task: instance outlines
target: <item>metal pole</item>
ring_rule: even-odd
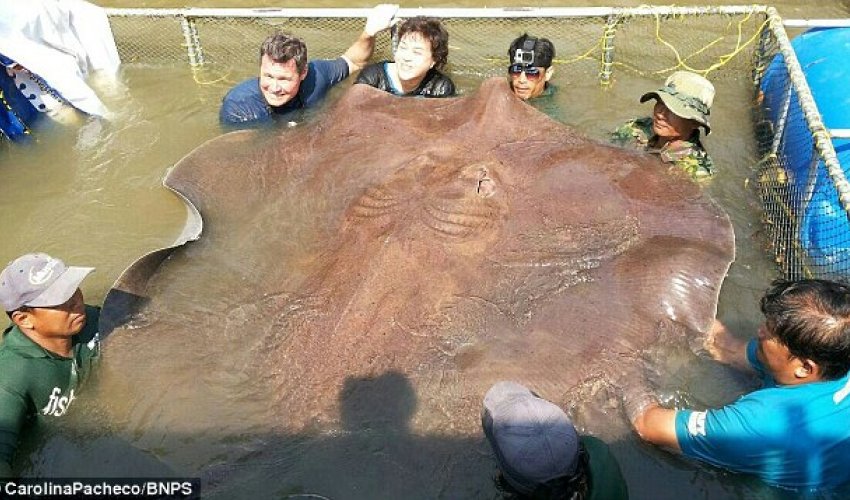
[[[195,67],[200,66],[204,64],[204,58],[203,51],[201,47],[194,18],[183,16],[181,19],[181,27],[186,45],[190,66]]]
[[[797,95],[806,122],[812,134],[815,145],[833,182],[838,193],[839,200],[846,216],[850,219],[850,185],[839,163],[828,132],[824,126],[802,69],[785,31],[780,18],[775,8],[769,7],[768,12],[770,27],[777,39],[779,48],[784,58],[789,72],[789,76],[797,91]]]
[[[795,20],[788,19],[783,21],[783,25],[786,27],[796,28],[827,27],[831,28],[838,27],[850,27],[850,19],[844,18],[846,19],[815,19],[811,20],[805,19],[793,19]]]
[[[604,87],[610,86],[614,55],[614,40],[617,29],[622,21],[622,17],[615,15],[608,16],[604,30],[602,50],[602,62],[599,75],[601,85]]]
[[[761,82],[765,74],[766,68],[769,63],[767,56],[767,48],[771,38],[771,31],[766,25],[762,27],[758,47],[754,54],[753,71],[753,79],[756,95],[759,94]]]
[[[650,6],[627,8],[595,7],[585,8],[554,7],[550,8],[516,7],[492,8],[400,8],[396,16],[403,18],[422,16],[445,18],[528,18],[549,17],[568,18],[595,17],[602,18],[619,13],[628,17],[651,16],[673,16],[707,14],[728,14],[732,15],[765,12],[767,7],[763,5],[739,5],[735,6],[700,7]],[[278,17],[315,18],[349,18],[366,17],[372,9],[364,8],[195,8],[173,9],[142,9],[106,8],[107,16],[147,16],[170,17],[178,16],[197,17],[258,18]]]
[[[793,86],[789,76],[788,84],[784,90],[783,98],[780,112],[777,118],[777,122],[774,134],[773,142],[771,148],[771,153],[778,156],[780,144],[784,142],[784,135],[786,126],[788,119],[788,114],[794,87]]]

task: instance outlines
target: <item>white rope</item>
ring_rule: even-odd
[[[548,8],[518,7],[492,8],[400,8],[396,17],[403,18],[422,16],[442,18],[539,18],[606,17],[610,15],[617,15],[638,17],[643,16],[673,16],[711,14],[722,14],[735,15],[766,12],[767,7],[762,5],[737,6],[693,7],[659,6],[645,6],[630,8],[597,7],[583,8],[556,7]],[[263,18],[365,18],[372,10],[368,8],[202,8],[158,9],[106,8],[107,16],[134,17],[182,17]]]
[[[844,27],[850,27],[850,19],[791,19],[782,21],[785,27],[798,28],[802,28],[821,27],[825,28]]]

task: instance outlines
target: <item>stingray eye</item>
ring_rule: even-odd
[[[494,181],[488,177],[486,177],[478,181],[477,191],[478,195],[484,198],[490,197],[495,194],[496,190],[496,185]]]

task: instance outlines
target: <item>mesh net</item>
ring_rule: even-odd
[[[777,262],[786,277],[791,279],[810,278],[847,279],[850,274],[850,230],[847,213],[840,200],[839,187],[844,179],[843,172],[829,173],[827,157],[836,155],[830,142],[818,138],[816,131],[823,131],[819,114],[811,101],[806,98],[810,93],[801,76],[781,51],[784,32],[765,30],[754,65],[754,74],[757,85],[756,101],[761,105],[755,108],[756,138],[761,160],[757,166],[757,182],[763,209],[763,218],[771,236]],[[814,118],[816,123],[807,123],[807,114]]]
[[[753,12],[738,14],[707,13],[698,15],[634,15],[625,10],[611,15],[578,17],[539,17],[505,18],[440,17],[450,36],[450,65],[447,69],[453,74],[491,76],[503,73],[507,60],[506,41],[527,32],[550,39],[558,50],[554,65],[596,77],[602,69],[606,53],[611,59],[609,70],[625,70],[644,75],[665,75],[676,69],[691,69],[702,72],[713,71],[724,66],[734,70],[749,69],[751,59],[734,56],[752,49],[753,40],[764,21],[764,15]],[[256,64],[259,42],[275,30],[296,34],[306,41],[312,58],[331,58],[343,53],[363,29],[363,18],[277,17],[157,16],[127,13],[109,17],[122,61],[126,63],[166,64],[178,62],[203,63],[206,69],[228,70]],[[377,37],[375,58],[391,58],[391,37],[386,31]]]
[[[558,50],[553,64],[559,73],[569,74],[572,81],[595,80],[605,84],[622,74],[639,75],[659,81],[675,70],[684,69],[701,73],[714,81],[747,79],[754,83],[753,121],[759,157],[755,178],[764,211],[763,218],[771,238],[777,262],[786,277],[846,277],[850,272],[850,230],[847,226],[847,214],[838,201],[835,176],[829,176],[822,160],[823,148],[833,147],[816,141],[806,121],[798,87],[780,50],[788,41],[774,12],[758,7],[705,8],[611,9],[600,15],[513,15],[451,16],[452,8],[439,16],[450,35],[449,74],[483,78],[503,74],[508,60],[506,41],[527,32],[550,39]],[[311,58],[333,58],[343,53],[363,29],[364,18],[327,16],[238,17],[223,15],[157,15],[151,11],[110,11],[110,20],[122,62],[157,65],[183,63],[221,80],[235,74],[247,75],[256,71],[259,42],[275,30],[296,34],[307,42]],[[374,60],[391,59],[392,38],[387,32],[378,35]]]

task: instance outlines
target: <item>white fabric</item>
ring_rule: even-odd
[[[40,112],[44,113],[62,106],[62,102],[58,101],[47,93],[42,90],[30,72],[22,68],[18,69],[6,68],[7,75],[11,76],[16,86],[35,109]]]
[[[101,8],[82,0],[0,0],[0,52],[33,73],[39,76],[73,106],[89,115],[105,116],[108,111],[95,92],[85,81],[96,71],[115,77],[120,61],[105,11]]]

